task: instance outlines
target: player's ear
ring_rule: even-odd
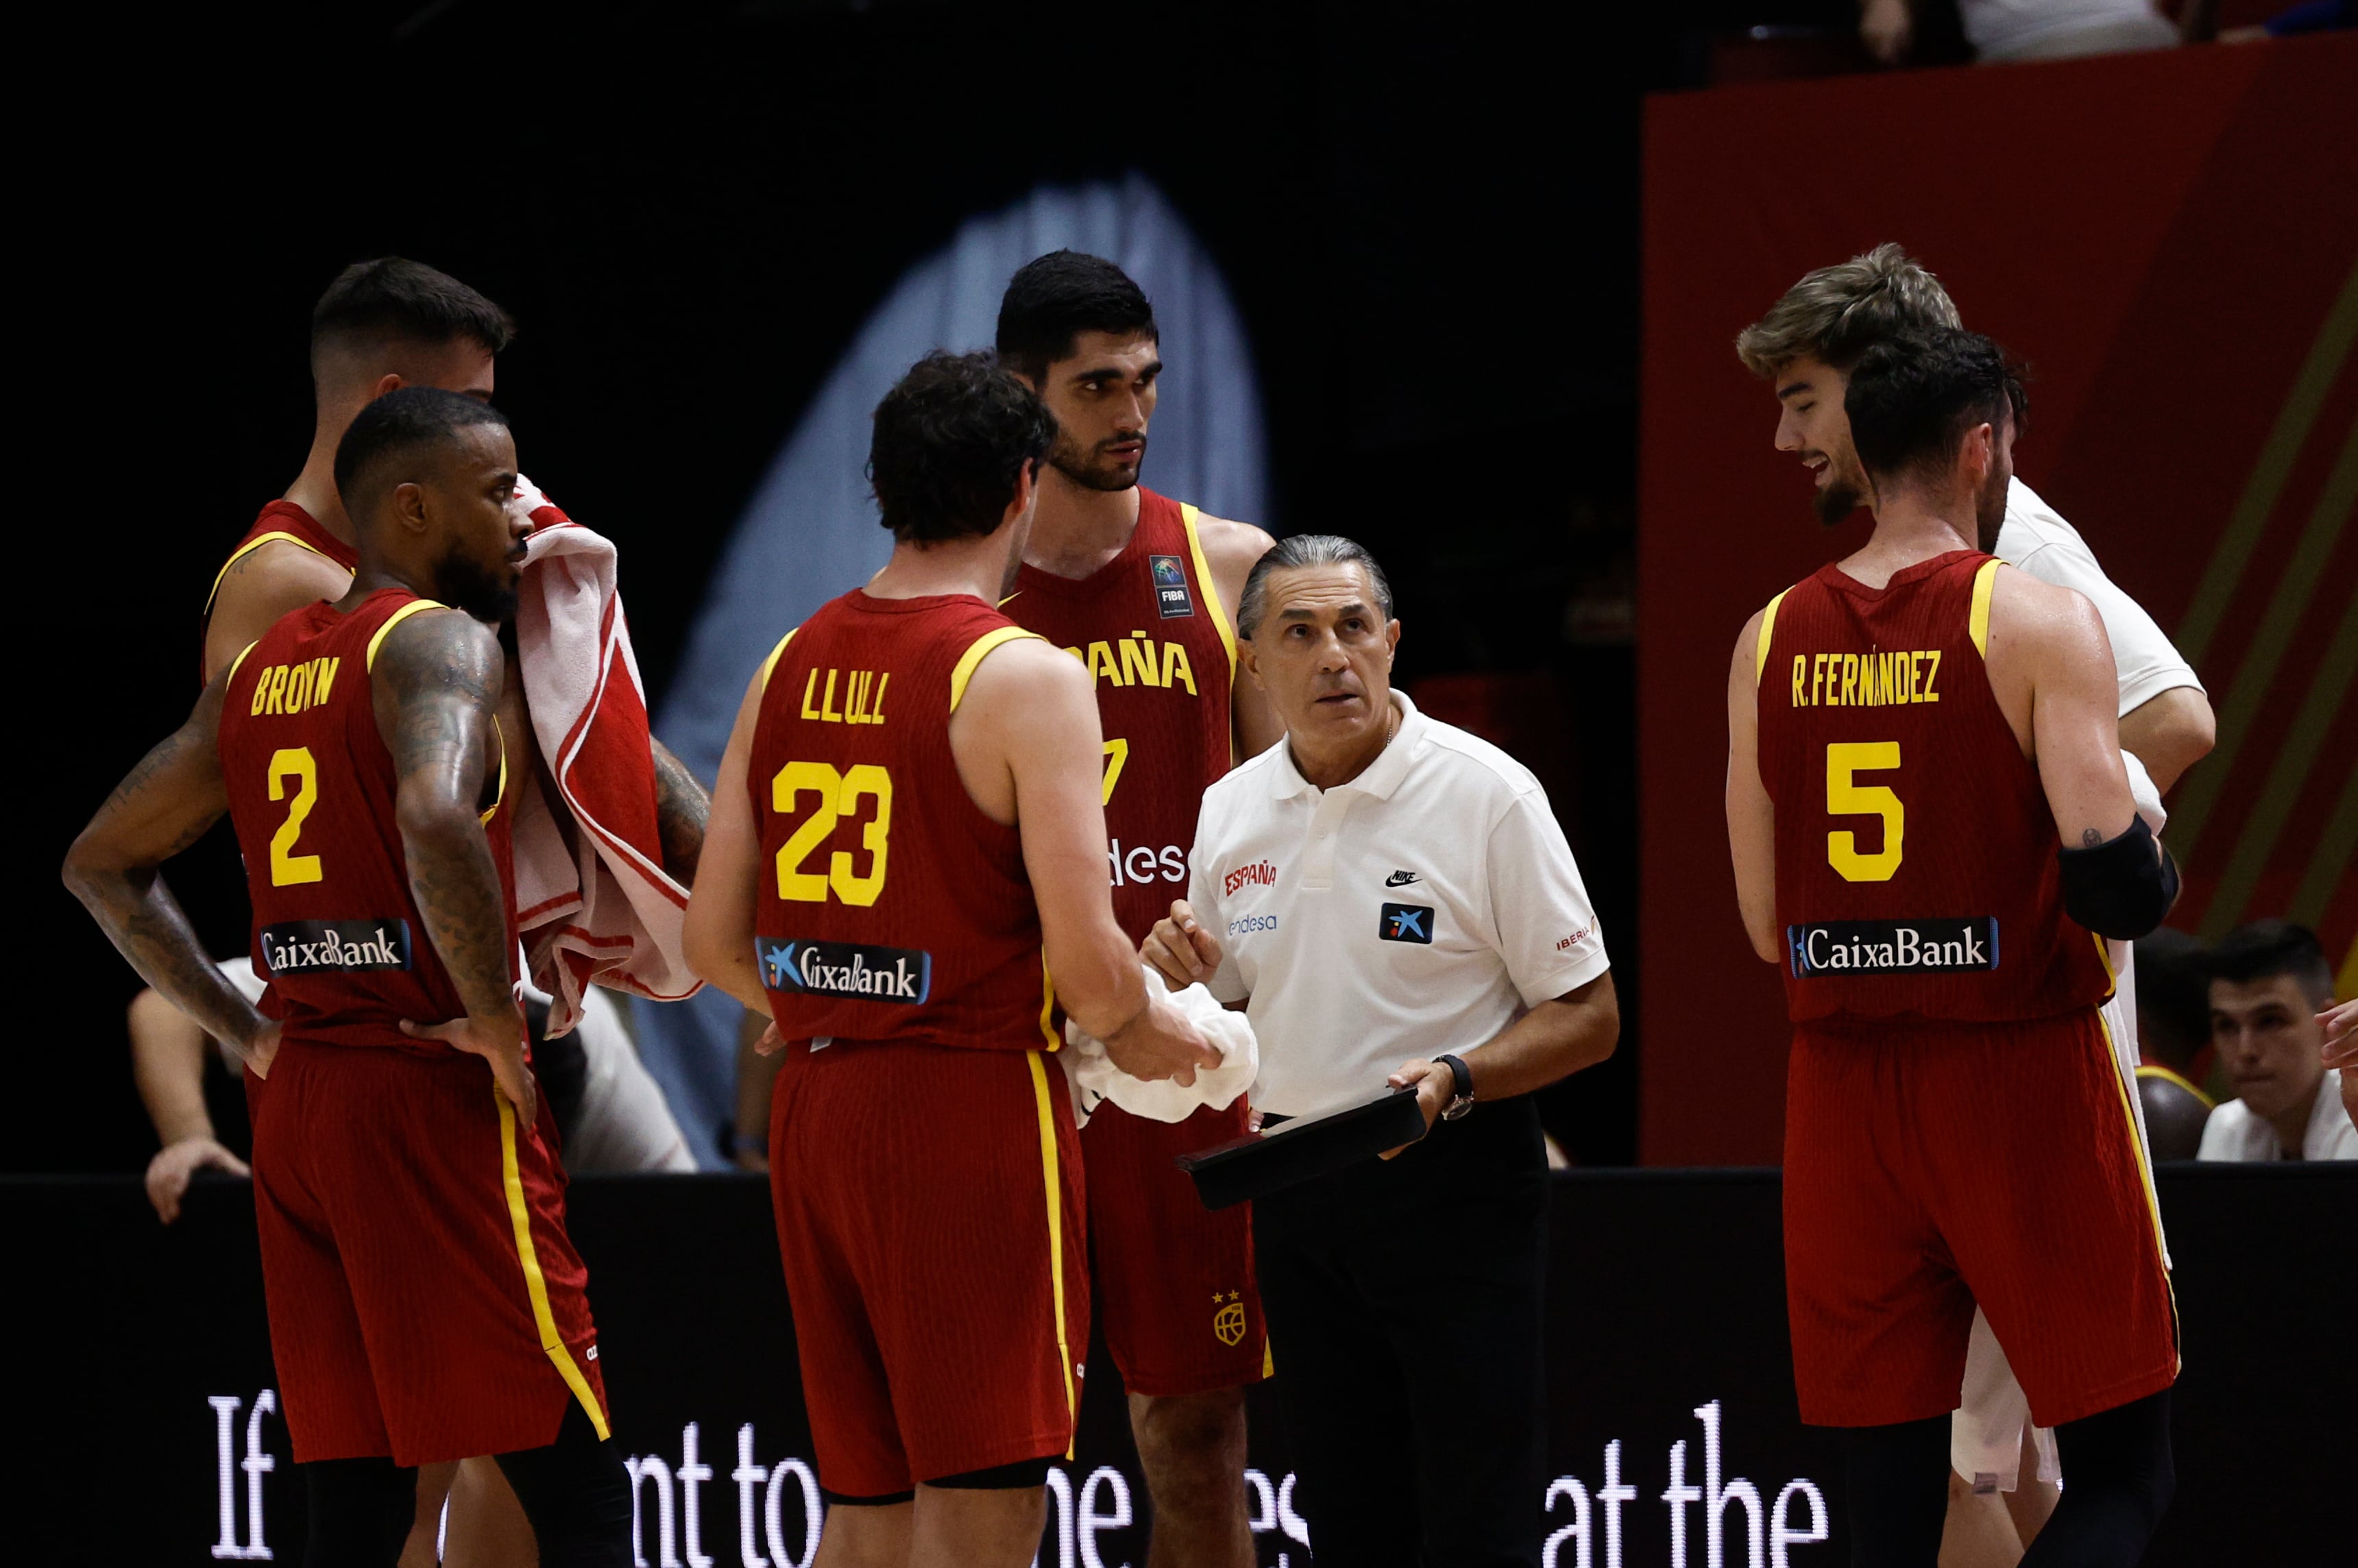
[[[410,534],[423,535],[428,527],[427,503],[425,487],[415,481],[404,481],[395,487],[391,496],[391,513],[399,527]]]
[[[407,384],[403,377],[397,373],[388,373],[379,378],[373,385],[369,395],[371,402]]]

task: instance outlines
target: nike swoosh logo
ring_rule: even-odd
[[[1404,886],[1419,881],[1417,874],[1412,871],[1397,871],[1388,877],[1384,885],[1388,887]]]

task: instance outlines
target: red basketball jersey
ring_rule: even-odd
[[[1776,807],[1776,909],[1784,934],[1789,1011],[1793,1020],[1917,1018],[1969,1021],[2032,1020],[2097,1003],[2111,990],[2103,942],[2063,913],[2056,829],[2034,763],[2025,758],[1991,688],[1983,659],[1996,558],[1958,550],[1903,569],[1878,591],[1828,566],[1772,600],[1763,617],[1756,660],[1759,773]]]
[[[287,1036],[332,1044],[442,1050],[402,1035],[399,1022],[437,1022],[461,1017],[465,1011],[414,903],[395,813],[396,774],[373,710],[370,671],[386,633],[408,614],[443,608],[399,589],[373,593],[348,615],[321,601],[289,613],[240,656],[228,678],[218,741],[233,825],[245,864],[253,914],[254,971],[268,979]],[[510,813],[503,764],[499,796],[483,818],[502,884],[512,976],[515,946]]]
[[[1137,531],[1120,555],[1085,579],[1065,579],[1024,565],[1014,593],[1001,608],[1017,623],[1055,643],[1086,665],[1095,681],[1105,742],[1105,798],[1113,900],[1117,919],[1131,940],[1140,940],[1186,891],[1189,858],[1204,790],[1234,764],[1231,691],[1235,666],[1234,633],[1200,546],[1196,509],[1141,488]]]
[[[200,629],[207,625],[222,580],[238,560],[273,540],[291,543],[320,556],[350,573],[357,568],[356,547],[337,538],[298,504],[282,498],[268,503],[222,564],[210,589],[200,621]]]
[[[756,919],[756,957],[779,1029],[788,1039],[911,1040],[986,1049],[1055,1049],[1060,1042],[1019,830],[989,819],[968,795],[948,745],[947,726],[977,664],[1002,642],[1029,635],[980,600],[960,595],[888,600],[855,589],[823,607],[779,645],[767,665],[747,778],[763,851]]]

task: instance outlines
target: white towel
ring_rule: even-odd
[[[1201,983],[1165,996],[1222,1055],[1221,1066],[1197,1070],[1192,1085],[1184,1087],[1171,1080],[1149,1081],[1134,1078],[1115,1066],[1102,1044],[1068,1019],[1065,1027],[1067,1050],[1063,1054],[1074,1097],[1076,1124],[1085,1125],[1089,1114],[1107,1099],[1133,1115],[1167,1123],[1182,1122],[1201,1107],[1224,1109],[1251,1087],[1259,1072],[1258,1043],[1245,1014],[1226,1009]],[[1151,995],[1163,995],[1164,981],[1154,969],[1144,969]]]
[[[574,828],[571,846],[536,778],[517,781],[514,851],[518,918],[533,982],[552,997],[548,1033],[566,1034],[580,1018],[583,990],[593,982],[660,1000],[680,1000],[701,988],[685,962],[681,928],[688,891],[663,871],[648,714],[616,583],[616,549],[606,538],[575,523],[521,476],[513,507],[533,519],[515,621],[522,681],[539,750]]]

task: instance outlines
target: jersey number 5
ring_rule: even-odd
[[[320,859],[317,854],[296,855],[291,852],[317,800],[317,768],[312,753],[306,748],[290,748],[275,751],[268,766],[268,798],[275,803],[287,798],[285,785],[291,777],[297,785],[285,819],[270,841],[269,866],[274,887],[319,882],[324,879]]]
[[[1855,773],[1898,769],[1901,762],[1900,747],[1897,741],[1829,743],[1826,757],[1826,798],[1829,816],[1876,816],[1881,817],[1883,847],[1879,852],[1864,855],[1857,850],[1855,835],[1849,830],[1830,831],[1827,837],[1827,856],[1830,866],[1846,881],[1860,882],[1889,881],[1902,861],[1904,811],[1902,801],[1887,787],[1855,784]]]
[[[886,877],[892,788],[888,772],[877,764],[859,764],[841,773],[830,763],[796,761],[786,763],[773,778],[772,808],[782,816],[794,816],[803,796],[817,795],[817,802],[777,852],[775,862],[779,897],[786,901],[824,902],[831,893],[848,905],[872,906],[881,895]],[[841,818],[857,816],[860,800],[874,799],[875,814],[864,827],[861,841],[871,861],[867,875],[855,874],[853,852],[837,849],[829,858],[827,871],[805,871],[802,864],[832,836]]]

